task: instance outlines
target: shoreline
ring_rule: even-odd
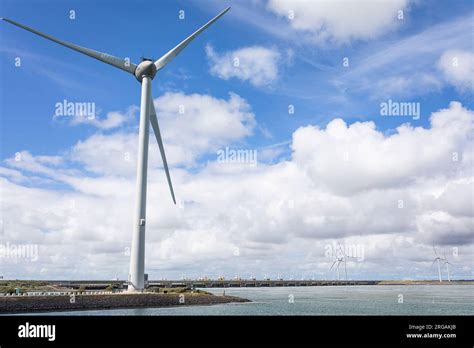
[[[241,303],[252,302],[249,300],[234,296],[220,296],[205,294],[166,294],[144,293],[133,294],[125,293],[117,294],[103,294],[77,295],[71,296],[65,295],[43,296],[14,296],[0,297],[0,314],[46,313],[51,312],[79,311],[92,310],[126,309],[141,308],[158,308],[201,305],[210,305],[230,303]]]

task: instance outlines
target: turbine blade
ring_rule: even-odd
[[[54,42],[98,60],[130,73],[134,74],[136,67],[136,65],[126,60],[104,53],[87,48],[76,45],[65,41],[60,40],[51,36],[40,32],[36,30],[14,21],[6,18],[2,18],[4,21],[47,39]]]
[[[338,260],[334,261],[330,268],[331,271],[332,269],[336,263],[337,261]]]
[[[435,247],[433,245],[434,254],[435,252],[436,257],[438,257],[438,255]]]
[[[187,38],[180,43],[175,47],[160,58],[154,63],[158,71],[165,66],[179,54],[186,46],[202,32],[228,11],[230,10],[230,6],[223,11],[204,25]]]
[[[174,204],[176,204],[176,202],[173,188],[169,171],[166,157],[162,140],[155,109],[154,107],[152,97],[150,102],[151,106],[150,121],[152,125],[153,129],[160,151],[167,179],[171,194]]]

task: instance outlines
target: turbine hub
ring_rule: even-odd
[[[156,74],[157,70],[155,65],[154,65],[153,61],[149,60],[143,60],[137,67],[134,74],[138,81],[142,81],[143,77],[148,77],[152,79],[153,79]]]

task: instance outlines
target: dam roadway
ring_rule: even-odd
[[[360,285],[376,285],[381,281],[375,280],[312,280],[149,280],[147,283],[149,287],[170,288],[186,287],[193,288],[228,288],[251,287],[291,287],[314,286],[337,286]],[[74,288],[82,286],[86,286],[89,288],[101,288],[110,285],[114,285],[115,287],[122,288],[127,286],[127,282],[123,280],[52,280],[47,282],[61,286]]]

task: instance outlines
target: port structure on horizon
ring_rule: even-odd
[[[146,206],[147,172],[148,163],[149,127],[151,123],[159,148],[174,205],[176,202],[157,117],[151,93],[151,83],[157,72],[163,68],[177,56],[188,44],[230,9],[228,7],[156,61],[143,58],[138,65],[133,63],[128,59],[123,59],[104,53],[63,41],[14,21],[6,18],[0,18],[11,24],[59,44],[122,70],[135,76],[141,86],[141,95],[139,129],[139,139],[136,184],[135,213],[133,224],[133,234],[131,252],[130,269],[128,280],[128,292],[139,292],[145,290],[145,240]]]

